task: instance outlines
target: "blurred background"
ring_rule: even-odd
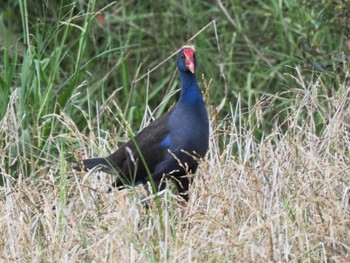
[[[51,150],[52,138],[58,138],[58,145],[72,160],[74,151],[80,147],[89,147],[70,134],[72,128],[91,138],[93,129],[98,136],[119,140],[125,133],[125,128],[119,128],[127,124],[134,132],[138,131],[146,113],[152,112],[161,105],[154,115],[159,116],[175,103],[179,92],[169,98],[179,87],[175,58],[169,60],[138,82],[134,81],[165,60],[195,34],[201,31],[192,42],[196,47],[199,64],[197,75],[208,105],[213,122],[218,120],[223,121],[232,114],[238,102],[240,106],[240,121],[245,121],[245,117],[257,102],[262,107],[263,116],[250,116],[256,140],[268,133],[275,122],[282,122],[294,95],[289,91],[299,88],[296,67],[301,73],[304,81],[319,79],[323,84],[318,92],[331,96],[347,78],[350,46],[350,1],[304,1],[300,0],[282,1],[278,0],[262,1],[177,1],[173,0],[157,1],[67,1],[49,1],[3,0],[0,4],[0,117],[8,127],[2,130],[1,145],[9,145],[12,140],[23,141],[22,147],[15,146],[6,148],[6,156],[13,156],[6,166],[15,168],[19,154],[33,165],[39,158],[47,159],[49,155],[57,156],[57,150]],[[264,99],[274,97],[273,103],[263,103]],[[11,121],[10,114],[16,116],[16,124]],[[322,129],[323,125],[321,117],[317,129]],[[28,174],[33,170],[26,165]]]

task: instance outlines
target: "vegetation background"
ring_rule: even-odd
[[[95,1],[50,1],[2,0],[0,4],[0,216],[0,261],[118,261],[157,262],[302,261],[343,262],[350,261],[350,193],[350,108],[349,104],[350,2],[321,0],[218,1]],[[142,189],[116,190],[108,194],[102,189],[112,179],[102,174],[72,172],[71,163],[76,159],[107,154],[128,138],[131,130],[136,132],[154,117],[161,115],[176,102],[179,85],[174,58],[167,59],[191,37],[196,47],[199,64],[197,72],[210,114],[212,130],[210,150],[193,182],[190,200],[186,208],[170,191],[163,192],[158,203],[149,196],[147,210],[140,200],[145,198]]]

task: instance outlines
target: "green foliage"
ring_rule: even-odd
[[[35,171],[34,166],[52,155],[57,157],[58,153],[52,150],[50,138],[64,134],[68,129],[56,117],[63,113],[70,117],[80,131],[86,128],[110,131],[122,137],[126,130],[125,126],[118,127],[120,116],[115,107],[121,110],[132,129],[137,131],[141,122],[148,112],[160,105],[155,115],[159,116],[175,103],[175,97],[168,97],[179,87],[173,58],[139,81],[133,81],[164,60],[181,46],[184,42],[214,19],[214,23],[198,35],[193,42],[197,47],[199,61],[198,76],[205,75],[206,80],[213,79],[206,98],[209,104],[216,106],[225,99],[225,103],[217,116],[221,119],[230,114],[230,107],[236,104],[238,97],[243,109],[243,122],[248,111],[266,96],[276,94],[275,104],[265,112],[264,122],[258,125],[258,117],[249,118],[257,139],[269,132],[275,121],[283,119],[293,98],[287,91],[299,86],[292,77],[295,65],[300,67],[307,81],[319,77],[325,84],[319,95],[333,93],[348,70],[343,54],[348,51],[349,25],[346,18],[350,7],[343,1],[231,1],[198,1],[180,2],[171,0],[165,1],[123,1],[119,2],[101,1],[48,1],[30,3],[26,0],[2,1],[0,21],[1,42],[0,59],[3,63],[0,78],[0,94],[2,101],[0,108],[0,117],[3,118],[9,105],[11,94],[17,94],[16,115],[20,122],[17,137],[23,146],[12,148],[11,155],[24,157],[12,162],[14,178],[21,167],[29,174]],[[61,139],[69,150],[80,147],[74,140]],[[106,24],[95,17],[101,11]],[[321,118],[319,127],[321,131],[323,123]],[[40,156],[39,160],[32,156]]]

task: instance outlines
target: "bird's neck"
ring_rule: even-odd
[[[196,102],[203,102],[203,99],[200,91],[198,85],[195,74],[194,74],[187,72],[180,72],[181,88],[181,93],[180,97],[179,102],[180,103],[192,104]]]

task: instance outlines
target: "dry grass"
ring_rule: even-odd
[[[92,141],[75,130],[74,125],[65,115],[50,117],[58,118],[70,128],[68,133],[50,139],[61,158],[44,159],[44,164],[29,178],[14,180],[4,167],[19,157],[2,156],[0,165],[5,181],[0,190],[0,233],[0,261],[65,262],[86,261],[107,262],[218,262],[241,261],[266,262],[270,261],[293,262],[350,262],[350,199],[350,126],[349,86],[344,84],[332,97],[318,96],[318,90],[323,84],[317,80],[307,85],[299,74],[297,80],[300,84],[299,88],[292,90],[295,100],[287,110],[287,117],[276,125],[272,133],[267,135],[259,142],[253,138],[253,129],[249,120],[240,120],[238,107],[227,120],[214,123],[210,151],[195,177],[191,190],[189,203],[186,208],[169,190],[162,193],[162,213],[151,200],[148,210],[140,202],[142,191],[137,189],[114,191],[109,194],[97,189],[104,184],[104,178],[91,174],[73,173],[60,150],[59,138],[78,140],[86,146]],[[0,145],[0,152],[7,147],[22,147],[23,142],[20,138],[16,119],[11,105],[0,126],[1,136],[7,136],[8,145]],[[262,97],[248,115],[258,118],[258,123],[263,123],[265,114],[274,104],[275,97]],[[94,147],[103,147],[106,152],[111,148],[105,139],[96,135]],[[317,130],[317,123],[321,119],[327,124],[321,129]],[[13,96],[12,107],[17,102]]]

